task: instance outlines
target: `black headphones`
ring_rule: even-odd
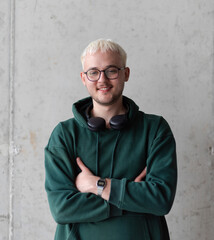
[[[93,107],[93,104],[92,104],[88,106],[85,112],[86,115],[88,128],[92,131],[100,131],[105,129],[106,127],[106,123],[104,119],[100,117],[90,117],[90,113]],[[116,130],[120,130],[125,127],[126,124],[128,120],[128,110],[126,114],[118,115],[114,116],[111,118],[109,123],[111,128]]]

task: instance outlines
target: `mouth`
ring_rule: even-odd
[[[110,91],[112,87],[101,87],[97,89],[99,90],[97,91],[106,92]]]

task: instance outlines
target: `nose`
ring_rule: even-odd
[[[100,74],[100,77],[98,81],[100,82],[104,82],[110,80],[106,77],[105,72],[103,69]]]

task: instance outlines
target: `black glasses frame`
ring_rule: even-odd
[[[88,75],[88,71],[94,70],[92,69],[90,69],[87,71],[83,73],[86,74],[88,80],[92,82],[97,82],[100,78],[102,72],[104,73],[106,78],[110,80],[113,80],[118,78],[119,72],[118,73],[117,77],[113,78],[111,78],[107,77],[106,71],[110,68],[116,68],[118,71],[123,70],[127,67],[124,67],[120,68],[115,66],[111,66],[103,70],[94,69],[95,70],[99,72],[99,76],[97,80],[93,80],[89,79]]]

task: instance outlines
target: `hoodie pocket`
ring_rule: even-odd
[[[80,240],[78,236],[78,231],[77,233],[78,229],[78,224],[73,224],[72,223],[70,232],[66,240]]]

